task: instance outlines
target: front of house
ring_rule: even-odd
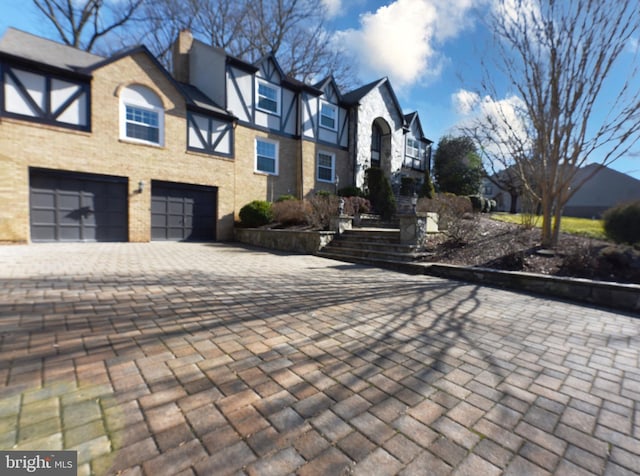
[[[0,242],[87,241],[230,240],[240,207],[254,199],[275,200],[284,194],[305,198],[321,190],[334,191],[341,186],[362,185],[366,168],[380,166],[391,180],[398,182],[402,176],[422,177],[429,166],[429,146],[416,113],[403,115],[387,78],[343,96],[331,76],[312,86],[287,78],[272,55],[252,65],[193,39],[189,32],[182,32],[174,46],[174,74],[168,73],[145,47],[134,47],[106,59],[10,28],[0,40],[0,200]]]

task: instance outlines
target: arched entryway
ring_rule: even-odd
[[[385,173],[389,177],[391,162],[391,128],[385,119],[378,117],[372,122],[371,130],[370,166],[381,168]]]

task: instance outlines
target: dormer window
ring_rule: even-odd
[[[281,92],[279,87],[261,80],[257,80],[257,108],[262,111],[277,115],[280,115],[280,96]]]
[[[120,95],[121,107],[120,138],[129,141],[155,145],[163,145],[164,137],[164,130],[163,126],[164,116],[164,110],[161,99],[151,90],[145,86],[137,85],[133,85],[123,89]]]
[[[333,130],[336,130],[336,125],[337,107],[328,103],[322,102],[320,110],[320,125],[325,128]]]

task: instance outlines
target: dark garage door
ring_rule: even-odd
[[[30,173],[30,217],[31,239],[35,242],[68,241],[128,241],[127,201],[127,178],[69,172],[32,169]]]
[[[152,227],[152,240],[189,241],[213,241],[215,237],[217,188],[211,187],[166,182],[152,181],[151,223]]]

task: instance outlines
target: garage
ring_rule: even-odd
[[[30,220],[31,242],[90,242],[101,241],[107,242],[128,241],[127,190],[127,179],[123,177],[37,169],[30,169]]]
[[[217,206],[217,188],[197,185],[156,181],[152,181],[151,222],[151,236],[154,241],[215,241]]]

